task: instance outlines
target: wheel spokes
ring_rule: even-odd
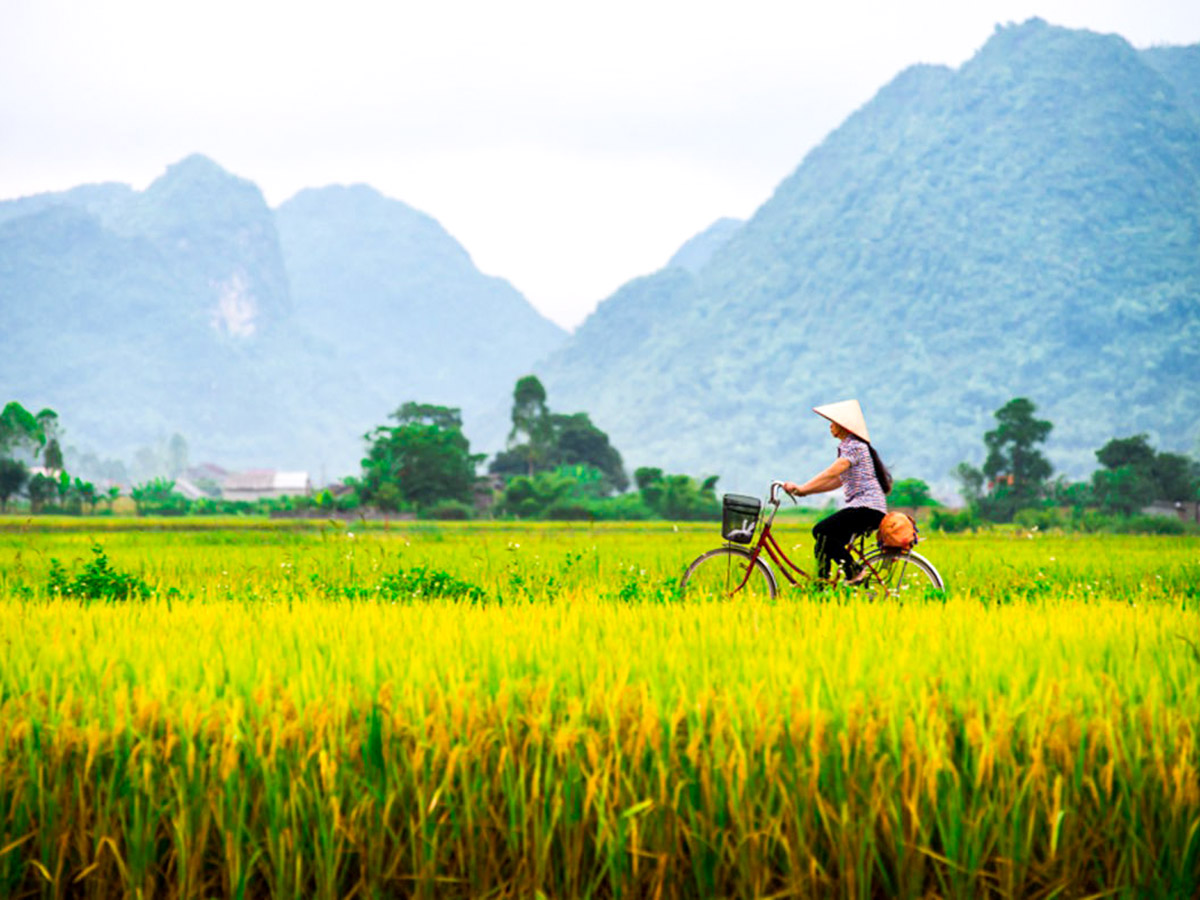
[[[689,575],[685,589],[688,598],[728,599],[734,597],[741,600],[771,597],[770,586],[761,568],[753,565],[747,557],[732,553],[719,553],[698,562]]]
[[[939,588],[933,575],[917,561],[905,554],[897,554],[879,559],[876,566],[879,576],[876,593],[879,598],[901,599],[924,595]]]

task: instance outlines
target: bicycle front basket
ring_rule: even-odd
[[[728,541],[741,544],[749,544],[753,539],[762,506],[760,498],[745,495],[725,494],[723,500],[722,536]]]

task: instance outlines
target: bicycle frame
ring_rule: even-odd
[[[819,577],[810,574],[790,559],[779,544],[771,529],[781,502],[777,492],[782,490],[782,482],[776,481],[771,483],[769,504],[773,507],[763,524],[758,537],[750,551],[751,559],[742,582],[732,593],[736,593],[744,587],[754,570],[754,563],[760,558],[764,551],[791,585],[796,587],[801,583],[796,575],[810,582],[820,581]],[[882,580],[878,571],[866,559],[866,554],[862,549],[863,535],[856,540],[847,545],[851,558],[871,572],[871,577],[878,582]],[[841,576],[840,567],[834,567],[834,575],[831,583],[836,585]]]
[[[775,564],[778,571],[794,586],[801,584],[796,574],[811,582],[815,578],[791,560],[779,544],[771,529],[781,501],[776,497],[776,488],[777,482],[773,482],[771,488],[771,512],[764,522],[751,552],[751,561],[742,584],[736,590],[741,590],[753,571],[754,562],[758,560],[764,551]]]

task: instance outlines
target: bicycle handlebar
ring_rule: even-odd
[[[778,506],[781,500],[776,498],[776,489],[778,488],[782,489],[784,482],[776,480],[771,482],[770,491],[770,503],[773,505]],[[787,492],[783,491],[784,496],[787,496],[795,504],[798,502],[794,496]]]

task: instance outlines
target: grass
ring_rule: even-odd
[[[986,535],[937,538],[921,545],[952,587],[948,597],[893,604],[791,592],[770,603],[679,602],[674,587],[686,561],[717,542],[713,526],[425,526],[175,531],[62,529],[0,532],[0,896],[604,896],[1188,896],[1200,886],[1200,648],[1200,540],[1183,538]],[[106,571],[145,583],[148,599],[81,598],[52,592],[52,571],[77,580],[103,555]],[[796,557],[811,553],[807,528],[795,528]]]

